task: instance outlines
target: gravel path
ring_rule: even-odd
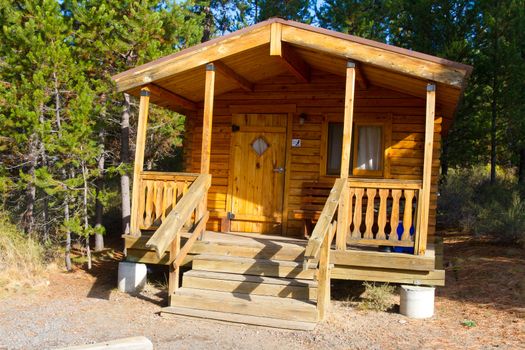
[[[295,332],[172,316],[162,317],[157,314],[164,302],[164,292],[150,285],[140,295],[132,296],[118,292],[115,288],[115,261],[98,268],[98,274],[93,275],[80,270],[73,273],[52,272],[49,277],[50,287],[12,296],[0,301],[0,349],[45,349],[61,346],[91,343],[132,336],[143,335],[151,339],[157,349],[370,349],[476,349],[512,349],[525,348],[525,316],[519,313],[519,304],[498,304],[496,297],[494,302],[471,301],[466,295],[475,291],[469,281],[469,268],[466,264],[460,273],[465,275],[465,284],[458,283],[453,275],[447,277],[450,285],[439,290],[436,305],[436,316],[429,320],[412,320],[395,313],[368,312],[355,310],[345,301],[333,301],[328,319],[311,332]],[[348,285],[340,283],[333,287],[337,295],[348,295]],[[466,319],[475,321],[476,326],[470,328],[460,324]],[[511,293],[507,287],[499,293]],[[516,269],[512,264],[503,266]],[[478,296],[483,295],[481,288]]]

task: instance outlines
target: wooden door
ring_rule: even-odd
[[[232,155],[230,171],[230,201],[231,232],[247,232],[281,234],[282,229],[286,149],[286,134],[287,114],[243,114],[232,116]]]

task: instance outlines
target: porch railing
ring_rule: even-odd
[[[168,293],[171,303],[171,298],[178,288],[180,267],[184,259],[191,249],[193,244],[204,231],[209,217],[209,213],[206,209],[206,195],[211,183],[211,175],[207,174],[200,174],[177,202],[172,210],[164,218],[160,226],[146,243],[146,247],[154,249],[159,259],[169,247],[170,250],[169,261],[170,268]],[[194,221],[189,230],[189,236],[184,244],[181,248],[181,237],[182,229],[188,221]]]
[[[318,293],[317,304],[317,308],[320,320],[324,319],[330,300],[330,248],[337,231],[338,226],[336,221],[337,213],[340,209],[343,196],[344,190],[347,185],[347,180],[342,178],[336,180],[327,200],[305,249],[304,268],[307,269],[315,263],[317,267]]]
[[[140,230],[155,230],[160,227],[166,217],[188,190],[190,186],[196,179],[198,174],[187,173],[159,172],[144,171],[140,173],[138,180],[139,182],[139,197],[138,208],[133,219]]]
[[[418,226],[419,200],[419,194],[421,190],[421,181],[404,181],[383,179],[379,180],[361,179],[350,179],[348,183],[348,221],[347,244],[396,246],[405,247],[413,247],[417,241],[419,232]]]

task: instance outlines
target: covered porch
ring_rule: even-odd
[[[131,234],[124,237],[128,261],[170,265],[169,297],[173,313],[184,313],[179,303],[196,303],[191,312],[198,313],[200,297],[210,301],[210,305],[228,304],[235,315],[239,308],[254,308],[251,315],[305,322],[296,327],[306,327],[324,317],[330,294],[330,278],[433,285],[444,285],[439,249],[431,238],[434,228],[441,131],[452,117],[469,68],[452,62],[288,21],[274,19],[114,76],[118,89],[140,96],[132,201]],[[186,114],[185,173],[143,171],[149,106],[150,102]],[[271,293],[268,303],[278,303],[278,298],[299,295],[300,303],[286,314],[265,314],[266,310],[242,304],[235,295],[240,291],[245,294]],[[366,132],[376,132],[373,160],[370,152],[360,150]],[[180,288],[179,268],[187,264],[192,267]],[[294,310],[299,310],[305,319],[296,320]],[[361,167],[362,154],[371,161]],[[214,292],[233,293],[229,297]]]

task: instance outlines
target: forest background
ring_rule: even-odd
[[[525,244],[525,63],[525,0],[383,0],[347,0],[302,1],[248,0],[175,1],[67,0],[0,0],[0,185],[1,235],[17,226],[22,235],[37,243],[43,253],[49,256],[64,255],[66,268],[71,269],[70,249],[75,242],[89,257],[90,249],[103,250],[105,234],[119,235],[129,231],[130,197],[130,173],[137,114],[137,101],[128,95],[117,93],[110,77],[135,66],[275,16],[302,22],[391,44],[472,65],[474,69],[451,131],[443,141],[438,221],[442,228],[486,235],[497,241]],[[147,169],[180,171],[182,140],[184,136],[184,116],[152,106],[145,159]]]

